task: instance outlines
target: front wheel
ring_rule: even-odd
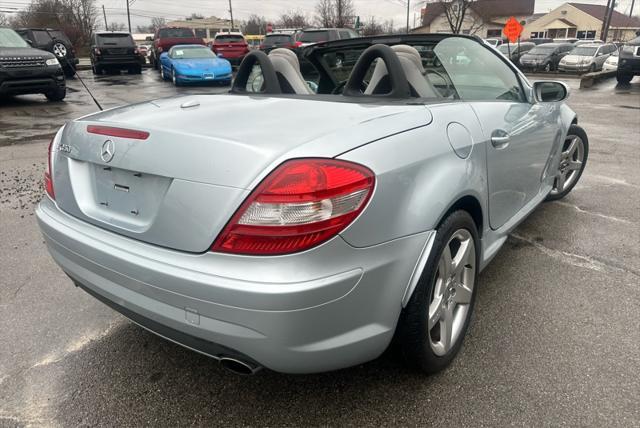
[[[558,200],[564,198],[575,186],[578,182],[586,166],[589,150],[589,144],[586,132],[580,127],[576,125],[571,125],[563,146],[559,166],[552,190],[545,200],[549,201]]]
[[[66,89],[67,88],[63,87],[61,88],[57,88],[54,90],[50,92],[45,94],[46,98],[50,101],[57,102],[63,101],[66,96]]]
[[[426,373],[431,374],[442,370],[450,364],[460,349],[469,324],[474,303],[478,270],[478,234],[474,219],[465,211],[455,211],[445,219],[438,228],[430,256],[416,288],[407,306],[402,313],[398,328],[398,337],[401,350],[407,364]]]
[[[172,69],[172,75],[171,73],[173,83],[176,87],[181,85],[180,81],[177,76],[175,69]]]

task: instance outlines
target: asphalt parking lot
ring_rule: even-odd
[[[481,276],[473,323],[460,355],[449,369],[430,378],[405,370],[391,351],[371,363],[336,372],[306,376],[293,376],[264,371],[253,377],[240,377],[226,371],[214,361],[159,338],[139,328],[72,285],[47,254],[32,212],[43,193],[41,179],[45,168],[48,139],[65,120],[97,111],[78,81],[72,81],[66,103],[52,104],[39,95],[0,100],[0,426],[268,425],[273,426],[333,425],[552,426],[640,426],[640,185],[640,77],[627,86],[618,88],[612,78],[587,90],[578,90],[579,81],[568,77],[567,82],[574,89],[570,102],[591,139],[590,161],[580,183],[564,201],[544,204],[516,230],[506,245]],[[225,87],[177,89],[161,81],[155,72],[147,69],[142,76],[83,76],[105,108],[183,92],[225,92]]]

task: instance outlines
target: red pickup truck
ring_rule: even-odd
[[[165,27],[156,30],[154,37],[150,61],[156,71],[159,67],[159,58],[162,53],[168,51],[172,46],[183,44],[195,44],[206,45],[203,39],[195,36],[193,29],[181,27]]]

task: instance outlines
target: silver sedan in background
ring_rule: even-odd
[[[563,198],[577,184],[588,159],[588,138],[565,101],[569,89],[559,82],[529,82],[511,62],[483,42],[467,36],[428,34],[354,39],[315,44],[302,50],[307,65],[301,69],[298,56],[288,49],[249,53],[240,66],[230,94],[180,96],[109,110],[68,122],[55,136],[49,150],[49,167],[45,176],[47,194],[37,209],[37,218],[52,257],[77,286],[154,333],[217,359],[234,372],[251,374],[263,367],[281,372],[304,373],[334,370],[373,360],[395,342],[408,365],[430,374],[446,368],[460,349],[472,315],[478,276],[505,242],[510,232],[545,200]],[[338,56],[358,60],[335,63]]]

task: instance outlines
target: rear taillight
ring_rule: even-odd
[[[88,125],[87,128],[87,132],[89,133],[107,136],[142,140],[146,140],[150,136],[150,132],[115,127],[95,125]]]
[[[48,194],[51,199],[55,200],[55,194],[53,185],[52,172],[52,160],[53,152],[52,154],[53,144],[53,139],[48,146],[48,158],[47,169],[44,175],[44,181],[46,193]]]
[[[347,161],[328,159],[299,159],[286,162],[269,174],[240,207],[212,246],[211,251],[249,255],[278,255],[292,253],[308,249],[330,239],[342,231],[361,213],[372,194],[375,181],[374,175],[367,167]]]
[[[297,48],[301,47],[303,43],[299,41],[297,41],[294,43],[294,47]]]

